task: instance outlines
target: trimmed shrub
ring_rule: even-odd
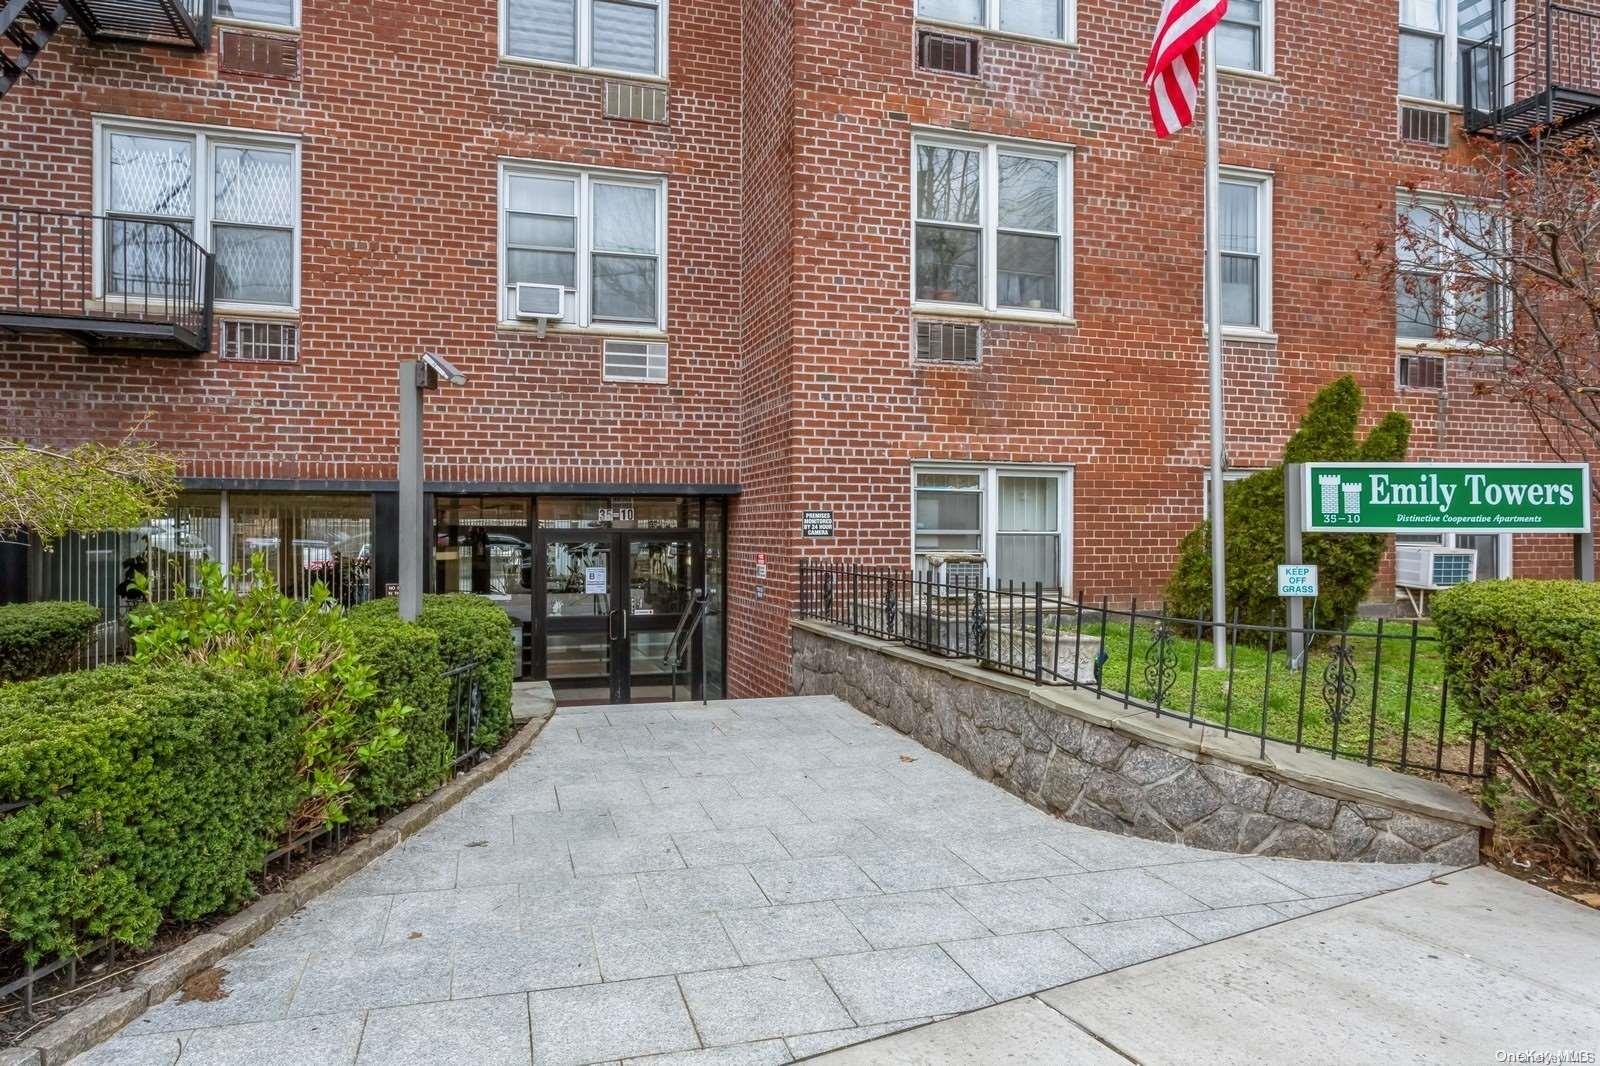
[[[349,621],[319,581],[304,602],[282,595],[258,554],[247,571],[236,570],[228,582],[216,564],[202,564],[198,593],[144,606],[130,617],[135,647],[134,661],[141,665],[193,664],[293,681],[302,704],[299,722],[302,795],[289,831],[296,835],[347,821],[346,807],[356,791],[354,780],[363,769],[406,745],[404,725],[412,710],[401,703],[381,701],[371,668],[357,652]]]
[[[1227,605],[1244,625],[1279,625],[1284,619],[1283,601],[1277,596],[1276,567],[1285,560],[1283,464],[1225,486],[1225,517],[1227,549]],[[1346,375],[1324,388],[1311,402],[1298,429],[1286,446],[1283,463],[1405,460],[1411,425],[1404,414],[1392,412],[1359,444],[1357,432],[1364,400],[1356,381]],[[1305,562],[1321,567],[1317,628],[1345,629],[1355,617],[1363,597],[1372,586],[1388,540],[1383,535],[1306,535],[1303,543]],[[1205,521],[1188,534],[1180,545],[1179,559],[1166,593],[1169,611],[1186,618],[1210,618],[1212,605],[1210,523]],[[1248,629],[1238,634],[1241,640],[1252,639]]]
[[[1590,873],[1600,873],[1600,586],[1584,582],[1519,580],[1471,583],[1438,594],[1431,609],[1445,648],[1447,676],[1454,699],[1501,757],[1501,762],[1571,860]],[[1507,801],[1503,786],[1488,796],[1493,804]]]
[[[351,636],[358,656],[371,668],[378,698],[364,709],[368,718],[373,707],[398,704],[412,709],[404,722],[405,745],[383,752],[361,766],[353,780],[354,790],[347,806],[351,818],[361,823],[384,811],[406,806],[428,795],[447,779],[454,752],[453,739],[447,732],[449,683],[440,651],[440,637],[433,631],[383,615],[369,614],[350,619]]]
[[[483,695],[483,718],[476,739],[486,750],[499,747],[509,735],[511,728],[511,687],[518,671],[515,645],[510,634],[510,622],[505,610],[489,599],[469,594],[425,595],[418,624],[439,634],[439,649],[447,668],[474,661],[479,664],[479,678]],[[352,617],[397,616],[398,602],[392,597],[366,603],[352,610]]]
[[[84,602],[38,602],[0,606],[0,681],[20,681],[59,673],[69,668],[75,655],[102,619],[98,608]]]
[[[170,668],[108,667],[0,688],[0,804],[27,805],[0,819],[0,932],[35,961],[76,953],[102,936],[138,948],[149,944],[163,919],[193,920],[236,906],[253,894],[250,876],[276,841],[298,799],[298,695],[287,685],[243,672],[226,674],[183,666]]]

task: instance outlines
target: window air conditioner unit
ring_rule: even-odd
[[[1436,591],[1476,580],[1478,555],[1475,550],[1450,548],[1429,544],[1398,544],[1396,555],[1396,584],[1403,588],[1424,591]]]
[[[518,283],[515,287],[515,318],[520,321],[535,321],[539,324],[541,337],[545,325],[551,321],[560,321],[565,317],[566,303],[566,291],[561,285]]]

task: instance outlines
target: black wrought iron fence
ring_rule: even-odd
[[[926,571],[801,560],[798,615],[943,656],[973,660],[981,667],[1044,685],[1071,686],[1128,707],[1257,740],[1263,757],[1271,741],[1327,756],[1440,777],[1482,779],[1493,774],[1494,757],[1475,726],[1452,708],[1439,637],[1424,623],[1375,620],[1340,629],[1225,623],[1225,667],[1214,665],[1214,623],[1141,606],[1136,598],[1121,606],[1030,585],[982,582],[963,575],[946,580]]]

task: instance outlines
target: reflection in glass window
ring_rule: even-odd
[[[921,18],[1047,39],[1064,40],[1067,34],[1067,14],[1066,0],[918,0],[917,11]]]
[[[662,43],[665,22],[662,0],[505,0],[502,46],[507,56],[638,74],[657,75],[665,74]]]
[[[572,171],[536,172],[507,167],[502,184],[505,305],[501,313],[507,321],[514,319],[515,287],[518,283],[560,285],[570,293],[565,322],[572,325],[613,324],[665,328],[662,225],[665,208],[665,185],[658,179],[630,179]]]
[[[970,305],[990,309],[1011,308],[1060,313],[1066,306],[1066,267],[1065,228],[1070,208],[1066,201],[1066,155],[1021,150],[1002,145],[943,143],[931,139],[917,142],[914,155],[914,294],[917,301]]]

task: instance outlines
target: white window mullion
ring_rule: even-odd
[[[576,49],[578,65],[584,67],[592,66],[593,0],[577,0],[576,17],[578,21]]]
[[[980,184],[980,216],[984,230],[982,246],[983,250],[982,273],[985,310],[994,311],[998,305],[998,220],[999,206],[998,153],[994,145],[986,145],[983,150],[982,180]]]
[[[593,277],[592,271],[593,187],[589,175],[585,174],[579,176],[578,202],[579,216],[577,221],[578,237],[577,273],[579,313],[579,323],[587,328],[592,322]]]
[[[997,471],[992,467],[985,470],[983,481],[982,532],[983,552],[986,560],[985,568],[989,575],[991,583],[996,583],[998,576],[996,565],[998,560],[999,490],[999,481]]]

